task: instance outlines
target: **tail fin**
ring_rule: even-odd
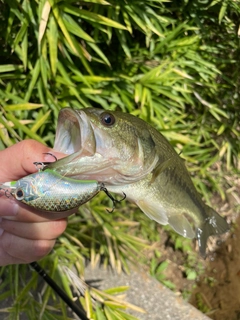
[[[196,238],[198,242],[200,255],[201,254],[205,259],[206,255],[206,248],[208,237],[212,235],[219,235],[229,231],[229,226],[227,222],[213,209],[210,207],[206,205],[206,213],[207,217],[201,226],[196,229]]]

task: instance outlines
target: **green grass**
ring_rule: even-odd
[[[233,172],[237,173],[240,145],[239,110],[239,51],[238,24],[240,11],[238,2],[233,0],[205,1],[196,0],[188,1],[133,0],[129,1],[117,0],[60,1],[52,0],[9,0],[0,2],[0,43],[1,47],[0,82],[0,150],[23,139],[32,138],[52,146],[54,139],[58,111],[64,107],[81,108],[95,106],[113,110],[118,109],[139,116],[163,133],[185,160],[199,191],[209,203],[211,192],[217,192],[224,198],[224,176]],[[127,260],[138,253],[144,261],[144,249],[151,248],[151,243],[160,239],[155,223],[142,214],[132,205],[125,202],[115,210],[114,215],[106,213],[107,199],[100,195],[79,210],[79,215],[71,217],[66,232],[58,241],[53,253],[41,261],[41,265],[54,277],[71,296],[70,286],[59,270],[60,265],[74,266],[79,274],[83,273],[84,259],[89,259],[94,266],[100,261],[119,271],[123,269],[128,270]],[[31,320],[41,313],[41,319],[64,318],[56,310],[60,309],[62,314],[66,316],[66,307],[48,287],[41,287],[42,304],[34,294],[39,286],[37,275],[29,271],[28,266],[9,266],[1,269],[1,300],[11,296],[14,302],[9,309],[9,319],[18,319],[21,313],[26,313]],[[127,319],[119,307],[112,303],[92,306],[88,295],[84,297],[90,312],[95,319]],[[162,274],[166,265],[152,260],[149,266],[161,281],[167,281]],[[186,261],[188,276],[193,277],[191,262]],[[178,237],[174,240],[177,247],[183,248],[184,242]]]

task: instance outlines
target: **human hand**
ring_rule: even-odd
[[[3,192],[0,192],[0,266],[15,264],[29,263],[40,259],[49,253],[53,247],[58,236],[63,233],[67,225],[67,221],[66,217],[71,213],[51,214],[51,218],[46,212],[45,214],[34,210],[27,206],[18,203],[16,200],[6,197]],[[17,180],[36,171],[36,167],[33,162],[38,161],[49,162],[54,161],[52,156],[44,153],[50,152],[58,158],[62,158],[65,154],[60,154],[36,141],[32,140],[25,140],[10,147],[0,152],[0,183]]]

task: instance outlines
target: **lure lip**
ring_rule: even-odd
[[[17,188],[15,187],[16,181],[7,181],[9,182],[0,183],[0,191],[3,190],[10,190],[8,189],[14,190]]]

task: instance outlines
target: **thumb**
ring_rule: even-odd
[[[4,150],[0,151],[0,169],[1,167],[0,176],[0,183],[8,181],[16,180],[24,176],[32,173],[37,171],[35,166],[32,162],[49,162],[54,161],[54,157],[48,154],[43,153],[52,153],[58,160],[66,155],[58,152],[34,140],[24,140]]]

